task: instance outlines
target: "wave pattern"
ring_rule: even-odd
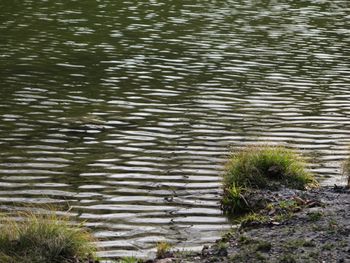
[[[73,218],[86,221],[99,239],[103,257],[132,255],[143,256],[153,251],[156,242],[166,240],[180,247],[195,249],[218,238],[230,226],[218,207],[221,190],[220,172],[230,150],[256,143],[284,144],[299,149],[315,162],[310,168],[327,184],[340,183],[340,163],[347,156],[350,137],[350,60],[349,1],[211,1],[138,1],[14,1],[5,0],[0,3],[0,141],[0,203],[2,209],[9,210],[25,205],[55,204],[63,208],[68,204]]]

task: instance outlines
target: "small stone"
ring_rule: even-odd
[[[202,253],[201,251],[202,256],[206,256],[210,255],[209,247],[206,245],[204,247],[203,245]]]
[[[220,249],[219,251],[218,249],[217,255],[220,257],[226,257],[228,254],[227,249]]]

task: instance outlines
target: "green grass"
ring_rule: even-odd
[[[157,242],[156,251],[156,257],[159,259],[165,258],[170,252],[171,247],[173,247],[168,243],[163,241],[158,243]]]
[[[314,178],[305,168],[305,162],[301,157],[292,150],[282,147],[261,146],[257,147],[248,147],[233,155],[230,159],[226,167],[226,172],[224,176],[224,184],[226,189],[233,186],[237,187],[265,189],[266,188],[273,188],[277,185],[282,184],[288,187],[299,189],[304,189],[310,185],[316,184],[316,180]]]
[[[350,188],[350,158],[349,158],[344,161],[342,167],[344,177],[345,175],[346,181],[347,188]]]
[[[221,201],[221,205],[223,210],[232,214],[241,214],[252,211],[251,210],[250,206],[244,196],[246,189],[241,187],[238,187],[234,184],[224,189],[224,193],[223,197]]]
[[[286,255],[282,255],[282,256],[279,260],[280,263],[295,263],[297,262],[296,257],[292,254],[284,254]]]
[[[318,184],[312,174],[306,170],[304,161],[301,156],[294,152],[293,150],[282,147],[262,146],[248,147],[232,155],[227,164],[224,176],[224,191],[221,203],[222,208],[225,213],[234,216],[256,211],[257,209],[261,209],[268,205],[263,199],[258,203],[251,198],[256,190],[263,189],[277,190],[282,186],[303,190],[309,187],[317,186]]]
[[[78,262],[77,259],[91,259],[91,263],[95,258],[96,247],[92,244],[94,240],[90,233],[85,230],[81,227],[75,227],[70,225],[67,217],[59,217],[53,212],[44,215],[40,215],[30,212],[21,212],[16,215],[16,219],[5,216],[0,216],[0,262],[15,263],[61,263]]]
[[[142,262],[141,260],[135,257],[131,256],[129,257],[124,257],[118,260],[117,263],[137,263]]]
[[[247,226],[248,226],[252,224],[265,224],[269,222],[270,220],[270,218],[269,217],[265,215],[261,215],[256,213],[250,213],[246,215],[238,218],[236,222],[240,223],[242,227]]]
[[[323,213],[318,211],[314,212],[309,212],[307,215],[309,220],[313,222],[319,221],[323,216]]]
[[[286,242],[285,245],[286,248],[294,250],[301,247],[314,247],[315,245],[311,240],[299,239],[295,239]]]
[[[237,239],[237,241],[238,251],[237,251],[233,253],[229,256],[229,262],[271,262],[262,254],[261,253],[261,252],[265,254],[266,255],[265,253],[269,253],[272,248],[272,244],[269,242],[264,240],[254,239],[251,238],[243,235],[240,235]]]

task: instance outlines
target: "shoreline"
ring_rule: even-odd
[[[332,187],[322,187],[305,191],[288,189],[284,189],[272,192],[264,190],[268,197],[277,196],[277,202],[292,200],[294,205],[290,214],[279,221],[275,220],[274,211],[261,210],[258,214],[264,216],[251,219],[247,221],[242,221],[241,227],[226,234],[210,247],[204,246],[201,252],[168,252],[164,257],[145,261],[149,263],[192,262],[196,263],[203,262],[282,262],[289,263],[300,262],[350,262],[350,189],[343,187],[336,186]]]

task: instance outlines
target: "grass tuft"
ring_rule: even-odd
[[[283,147],[261,146],[248,147],[232,155],[226,166],[226,171],[224,175],[224,192],[221,204],[224,212],[233,215],[245,214],[249,212],[253,212],[268,205],[268,200],[263,196],[259,199],[255,198],[257,190],[265,189],[275,190],[283,186],[291,188],[304,190],[309,187],[313,187],[319,185],[311,173],[306,170],[305,163],[301,157],[293,151]]]
[[[131,256],[127,257],[124,257],[118,260],[117,263],[137,263],[142,262],[141,260],[135,257]]]
[[[80,227],[71,226],[67,217],[58,217],[53,211],[46,214],[37,214],[30,212],[18,212],[16,218],[12,218],[5,216],[0,216],[0,262],[15,263],[19,262],[26,263],[58,263],[79,262],[84,259],[94,262],[96,249],[92,242],[95,241],[90,233]]]
[[[238,187],[234,184],[224,189],[224,194],[221,203],[222,209],[232,214],[241,214],[252,211],[249,204],[245,197],[246,189],[241,187]]]
[[[343,176],[345,176],[346,180],[346,184],[347,188],[350,188],[350,158],[346,159],[343,163],[342,168]]]
[[[169,255],[171,247],[173,247],[168,243],[163,241],[158,243],[157,244],[156,249],[157,249],[156,253],[156,257],[159,259],[165,258],[165,257]]]
[[[317,183],[310,173],[306,171],[303,159],[293,151],[283,147],[257,146],[255,147],[248,147],[233,155],[229,161],[226,168],[226,172],[224,176],[224,185],[228,188],[234,186],[249,188],[259,188],[257,189],[276,187],[276,182],[281,183],[288,187],[299,189],[304,189],[308,186]]]
[[[237,222],[241,224],[242,227],[248,226],[254,224],[265,224],[269,222],[270,220],[270,218],[268,216],[262,215],[255,213],[250,213],[246,215],[239,218],[238,218]]]
[[[323,216],[323,213],[318,211],[314,212],[309,212],[307,215],[309,220],[313,222],[319,221]]]

